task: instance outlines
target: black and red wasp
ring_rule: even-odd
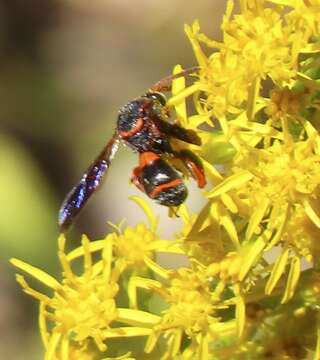
[[[120,142],[127,145],[139,154],[139,166],[133,170],[131,181],[150,198],[156,200],[159,204],[171,207],[177,206],[183,203],[187,197],[188,191],[176,167],[171,164],[170,159],[179,159],[189,173],[197,182],[199,188],[205,187],[206,182],[201,160],[191,151],[187,149],[175,151],[170,141],[174,138],[190,144],[201,145],[201,140],[193,130],[186,129],[174,123],[168,122],[169,113],[166,104],[166,98],[163,92],[170,91],[172,80],[195,71],[198,68],[191,68],[163,79],[149,89],[147,93],[123,106],[119,111],[116,128],[114,134],[102,151],[86,171],[79,182],[69,193],[63,203],[59,212],[59,224],[62,230],[66,230],[94,192],[100,185],[109,167]]]

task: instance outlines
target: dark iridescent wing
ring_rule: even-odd
[[[196,134],[196,132],[190,129],[186,129],[176,124],[172,124],[164,120],[160,119],[154,119],[159,129],[168,136],[170,137],[170,136],[188,143],[196,145],[201,145],[201,141],[200,137]]]
[[[115,134],[99,155],[86,171],[77,185],[69,192],[61,206],[59,213],[59,225],[62,230],[66,230],[71,224],[74,218],[81,210],[95,190],[99,187],[104,176],[110,165],[112,159],[119,145],[118,135]]]

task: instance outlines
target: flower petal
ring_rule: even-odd
[[[55,354],[58,347],[58,345],[62,336],[62,334],[58,332],[54,332],[50,339],[48,346],[47,352],[46,352],[44,360],[54,360],[55,358]]]
[[[199,355],[199,360],[205,360],[209,359],[209,336],[207,335],[202,335],[201,338],[200,342]]]
[[[227,211],[221,211],[221,209],[218,210],[220,210],[219,219],[220,224],[222,225],[230,237],[230,238],[232,241],[235,248],[238,248],[240,243],[238,237],[237,229],[236,229],[232,220],[230,216]]]
[[[128,286],[128,296],[131,308],[137,309],[137,288],[141,289],[152,290],[157,289],[161,289],[162,285],[158,281],[151,279],[134,276],[130,278]]]
[[[185,25],[184,29],[186,33],[190,40],[193,50],[198,62],[201,67],[205,67],[207,65],[208,61],[207,57],[205,55],[202,50],[198,41],[195,37],[195,33],[196,34],[199,32],[200,28],[199,21],[195,20],[192,25],[192,27]]]
[[[231,190],[239,187],[243,185],[249,181],[254,177],[254,175],[248,171],[242,171],[230,176],[223,181],[207,194],[207,197],[210,198],[216,197]]]
[[[215,168],[212,164],[205,160],[201,157],[199,157],[205,170],[207,177],[210,177],[213,183],[220,182],[223,178],[220,174]]]
[[[15,258],[11,258],[9,262],[19,269],[25,272],[29,275],[35,278],[47,286],[53,289],[55,289],[59,286],[59,282],[53,277],[42,270],[36,267],[30,265],[22,261]]]
[[[320,218],[315,212],[308,201],[306,199],[303,203],[305,211],[307,215],[314,224],[319,228],[320,228]]]
[[[294,256],[291,260],[289,273],[288,277],[284,294],[281,300],[281,304],[284,304],[288,302],[292,297],[297,286],[300,276],[301,267],[300,263],[300,259],[298,256]]]
[[[107,240],[108,241],[108,236],[113,236],[113,234],[109,234],[106,239],[101,240],[91,241],[89,244],[89,249],[91,253],[102,250],[105,246]],[[81,246],[77,248],[68,253],[67,256],[68,261],[70,262],[75,259],[80,257],[84,256],[84,248]]]
[[[198,83],[194,83],[194,84],[188,87],[187,87],[174,96],[170,98],[167,102],[167,106],[169,107],[176,106],[182,102],[185,98],[200,90],[200,84]]]
[[[221,195],[221,200],[222,202],[230,212],[234,214],[238,213],[238,208],[236,204],[233,200],[232,197],[225,193]]]
[[[151,327],[157,324],[162,319],[159,316],[152,314],[148,312],[137,310],[123,308],[119,308],[117,309],[118,313],[117,321],[125,323],[129,325],[136,326],[144,326]]]
[[[278,244],[282,237],[282,235],[285,229],[285,226],[287,222],[289,217],[289,213],[290,213],[288,204],[286,204],[282,214],[277,216],[278,220],[277,229],[275,234],[272,238],[265,250],[267,251],[269,250],[273,247]],[[277,215],[279,208],[275,207],[272,209],[272,213],[274,211]]]
[[[261,81],[260,77],[256,77],[252,82],[249,87],[248,93],[247,108],[247,117],[249,121],[253,121],[256,111],[256,107],[257,99],[259,94]]]
[[[103,334],[105,338],[117,338],[130,337],[145,336],[149,336],[153,330],[150,328],[137,327],[131,326],[133,327],[119,327],[108,330],[103,331]]]
[[[40,300],[39,312],[38,321],[41,338],[45,348],[47,349],[49,342],[49,333],[47,327],[46,319],[45,315],[46,311],[46,306],[45,302],[41,301]]]
[[[274,288],[283,274],[285,270],[287,264],[289,253],[289,248],[285,248],[277,259],[272,269],[272,271],[266,284],[265,291],[266,294],[269,295],[271,294]]]
[[[171,271],[165,269],[148,257],[146,256],[145,255],[144,260],[145,264],[156,274],[160,276],[165,279],[168,279],[170,275]]]
[[[239,280],[242,281],[245,277],[249,271],[255,264],[258,261],[262,254],[267,243],[268,238],[270,238],[271,234],[271,233],[266,230],[258,239],[254,240],[252,244],[250,244],[248,251],[243,260],[243,265],[239,274]]]
[[[320,359],[320,329],[319,320],[317,324],[318,325],[317,328],[317,339],[316,346],[313,358],[313,360],[317,360]]]
[[[268,209],[271,201],[267,198],[262,198],[261,200],[257,201],[258,205],[256,209],[252,209],[252,214],[250,218],[246,232],[246,240],[250,240],[251,238],[254,234],[262,220]]]
[[[181,102],[175,105],[175,108],[177,119],[181,126],[184,127],[187,125],[187,117],[186,102],[184,97]],[[185,78],[186,77],[182,76],[178,78],[173,80],[172,85],[172,96],[176,96],[180,92],[185,89]],[[184,69],[180,65],[176,65],[173,70],[173,74],[177,74],[182,72],[183,70]]]
[[[142,209],[146,215],[149,221],[152,231],[155,231],[157,227],[158,223],[158,220],[154,215],[150,207],[146,201],[142,198],[138,196],[130,196],[129,199],[133,201],[142,208]]]
[[[60,350],[61,356],[61,360],[68,360],[70,359],[69,354],[69,340],[68,336],[63,336],[61,343]]]
[[[246,316],[245,311],[245,304],[244,300],[242,296],[238,295],[236,298],[236,313],[235,313],[237,328],[237,335],[240,339],[243,334],[244,329],[245,325]]]

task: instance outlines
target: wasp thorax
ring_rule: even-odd
[[[122,133],[120,132],[129,132],[134,129],[135,129],[139,120],[140,119],[145,117],[145,110],[144,101],[139,99],[130,102],[123,106],[119,111],[117,123],[117,127],[120,134]]]

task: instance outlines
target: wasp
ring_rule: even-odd
[[[169,122],[169,111],[166,105],[167,100],[163,92],[170,90],[173,79],[187,75],[199,68],[191,68],[163,79],[155,84],[143,95],[129,102],[119,110],[116,128],[112,137],[83,175],[79,183],[67,195],[59,211],[59,225],[62,230],[66,230],[71,224],[75,216],[79,213],[93,193],[98,189],[109,168],[120,142],[126,145],[139,154],[139,165],[132,172],[131,181],[137,188],[163,206],[174,207],[183,203],[187,197],[188,191],[183,181],[178,169],[170,160],[179,159],[187,171],[197,182],[199,188],[203,188],[206,183],[203,167],[199,158],[189,149],[175,150],[170,142],[174,138],[189,144],[201,145],[201,140],[194,131]]]

